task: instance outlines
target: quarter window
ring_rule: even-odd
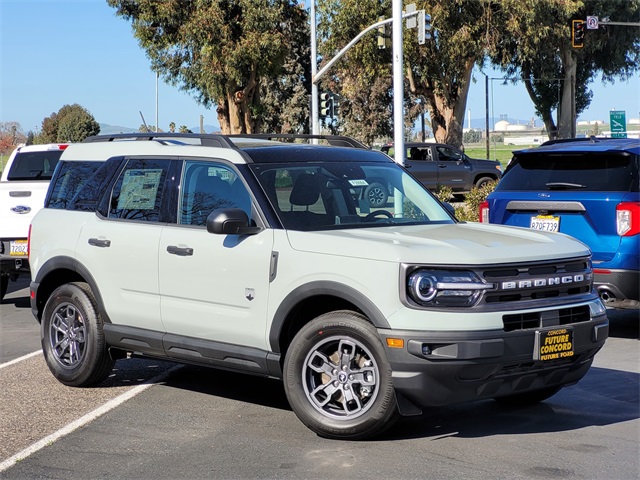
[[[46,207],[56,209],[68,209],[74,200],[77,194],[103,163],[94,161],[83,161],[81,162],[62,162],[51,189],[51,193]]]

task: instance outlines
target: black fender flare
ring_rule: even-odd
[[[104,303],[101,296],[97,283],[90,272],[84,265],[73,258],[68,256],[57,256],[46,261],[38,270],[36,277],[32,282],[32,291],[35,287],[36,302],[38,298],[37,291],[44,278],[54,271],[65,269],[75,272],[82,277],[91,289],[98,305],[100,315],[105,323],[111,323],[104,307]],[[32,309],[34,313],[38,310],[37,306],[32,301]]]
[[[315,281],[298,287],[289,293],[281,303],[276,312],[271,323],[269,334],[269,341],[272,352],[281,353],[279,340],[282,329],[286,319],[294,307],[302,301],[313,296],[326,295],[333,296],[342,299],[351,303],[361,310],[376,328],[390,329],[391,328],[386,318],[374,303],[359,291],[349,286],[337,282],[329,281]]]

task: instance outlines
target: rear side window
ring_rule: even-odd
[[[153,222],[159,222],[166,180],[171,160],[137,159],[130,159],[121,173],[113,189],[108,216],[113,219],[122,219]]]
[[[18,152],[13,161],[10,169],[7,175],[7,180],[50,180],[63,151],[61,148],[55,150],[24,152]]]
[[[50,187],[50,192],[48,201],[45,207],[56,209],[68,209],[71,205],[78,193],[103,163],[94,161],[76,161],[72,162],[61,162],[58,172]]]
[[[513,162],[497,186],[496,191],[539,191],[558,190],[639,192],[638,157],[633,155],[582,154],[584,155],[529,155],[521,157],[515,157]]]

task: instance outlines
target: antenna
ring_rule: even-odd
[[[149,132],[149,129],[147,125],[144,117],[141,110],[139,113],[142,119],[143,125],[144,125],[147,132]]]

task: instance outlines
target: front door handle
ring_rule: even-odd
[[[89,244],[93,246],[101,247],[103,248],[110,247],[111,241],[106,239],[94,238],[90,238],[88,241]]]
[[[174,245],[171,245],[167,246],[167,252],[171,254],[174,254],[180,256],[189,256],[193,255],[193,248],[187,247],[179,247]]]

